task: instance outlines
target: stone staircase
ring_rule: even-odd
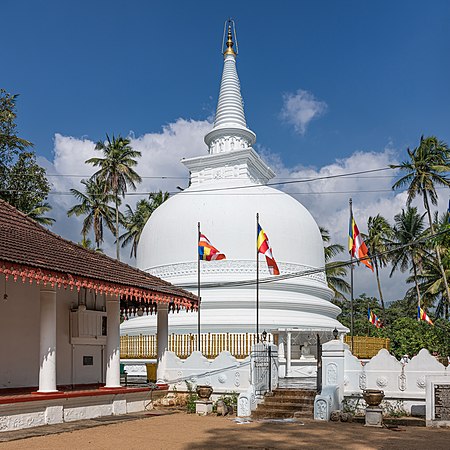
[[[309,389],[278,388],[273,391],[272,395],[266,395],[264,399],[263,403],[259,404],[256,410],[252,414],[252,418],[311,418],[312,420],[314,413],[314,402],[316,391]]]

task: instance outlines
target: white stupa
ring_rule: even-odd
[[[259,317],[259,330],[295,329],[329,332],[336,328],[341,332],[348,331],[335,319],[341,310],[331,303],[332,291],[328,288],[324,268],[324,251],[320,231],[314,219],[304,206],[287,194],[266,185],[275,175],[252,148],[257,136],[247,127],[236,67],[236,54],[233,48],[231,29],[229,29],[227,47],[224,53],[224,66],[214,127],[204,138],[210,154],[182,160],[190,173],[190,186],[167,201],[153,213],[143,231],[138,249],[137,264],[139,268],[176,285],[197,293],[198,239],[197,223],[201,222],[201,231],[213,245],[226,255],[226,259],[219,261],[201,261],[201,331],[215,333],[256,332],[256,212],[261,224],[268,237],[281,273],[280,277],[269,275],[264,256],[260,254]],[[181,334],[197,332],[197,314],[181,312],[169,315],[169,333]],[[154,315],[132,318],[121,325],[122,334],[154,334],[157,328]],[[290,277],[290,273],[301,276]]]

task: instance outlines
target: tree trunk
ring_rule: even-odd
[[[414,276],[414,278],[416,289],[418,300],[418,308],[422,307],[421,306],[421,296],[419,286],[417,280],[417,271],[416,264],[413,256],[412,260]],[[417,314],[418,320],[420,323],[420,318]]]
[[[118,195],[116,191],[115,202],[116,224],[115,234],[116,240],[116,257],[119,262],[120,260],[120,254],[119,235],[119,218],[118,199]]]
[[[450,292],[448,283],[444,268],[442,264],[440,253],[439,249],[437,245],[435,245],[435,251],[439,267],[443,278],[445,289],[447,299],[444,304],[445,314],[445,319],[448,320],[448,308],[450,297]],[[429,222],[432,235],[436,234],[435,233],[429,205],[427,194],[425,190],[423,190],[424,203],[426,209]]]
[[[376,258],[373,258],[374,263],[377,282],[379,294],[380,296],[380,300],[382,308],[383,318],[383,323],[386,324],[386,320],[385,307],[383,296],[381,288],[381,285],[379,276],[379,272],[377,260]]]

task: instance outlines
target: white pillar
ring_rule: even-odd
[[[108,296],[106,301],[107,323],[106,359],[106,381],[105,388],[113,388],[120,387],[120,302],[119,298],[115,298]]]
[[[161,363],[164,353],[168,348],[168,305],[165,303],[159,303],[157,307],[157,360],[158,364],[157,369],[157,378],[158,382],[163,381],[164,369],[163,365]]]
[[[42,393],[57,392],[56,375],[56,339],[57,335],[56,318],[56,292],[55,288],[48,285],[40,287],[40,359],[39,382],[38,392]]]
[[[292,346],[291,333],[289,330],[287,333],[287,339],[286,358],[286,375],[289,375],[291,371],[291,354]]]
[[[334,386],[338,387],[338,394],[339,402],[341,403],[344,397],[344,391],[345,351],[346,345],[338,339],[334,339],[323,344],[322,349],[322,384],[323,388],[330,386]]]

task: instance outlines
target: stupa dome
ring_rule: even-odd
[[[328,288],[324,268],[324,247],[318,226],[306,208],[292,197],[281,191],[267,185],[274,173],[252,148],[257,136],[247,126],[236,68],[236,57],[229,32],[215,124],[204,139],[210,153],[182,161],[190,172],[190,186],[165,202],[152,214],[142,233],[137,253],[137,265],[141,269],[197,294],[198,282],[198,225],[214,247],[226,255],[226,259],[218,261],[200,261],[201,287],[201,332],[255,332],[257,265],[256,261],[257,213],[261,226],[267,235],[280,271],[278,277],[269,273],[264,256],[259,254],[259,331],[289,328],[329,332],[335,328],[343,332],[348,331],[335,319],[341,310],[331,303],[332,291]],[[197,315],[181,313],[169,316],[169,332],[178,334],[197,333]],[[154,318],[143,316],[122,323],[122,334],[155,333],[156,322]]]
[[[164,266],[183,263],[193,263],[196,267],[197,249],[197,223],[201,222],[201,229],[213,245],[226,255],[226,261],[208,262],[202,263],[205,268],[212,264],[221,267],[246,261],[255,265],[256,231],[256,213],[258,213],[261,225],[268,235],[273,252],[282,274],[291,273],[292,265],[297,269],[324,268],[323,244],[318,226],[306,208],[291,196],[271,187],[253,184],[250,179],[225,179],[220,181],[215,180],[192,186],[168,200],[156,210],[147,223],[141,236],[137,260],[137,266],[143,270],[163,274]],[[301,284],[305,281],[302,277],[285,280],[290,283]],[[324,273],[318,273],[315,278],[325,284]],[[265,270],[265,261],[261,259],[261,272]],[[224,274],[219,272],[216,282],[221,280]]]

